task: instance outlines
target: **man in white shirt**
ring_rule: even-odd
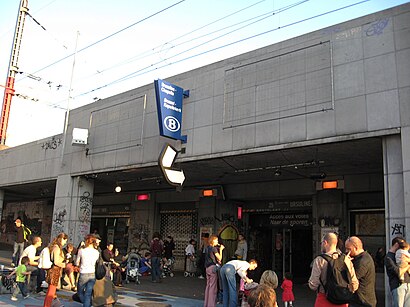
[[[37,248],[41,247],[42,243],[42,239],[38,236],[34,236],[32,240],[32,244],[25,248],[20,258],[19,263],[20,264],[21,263],[21,259],[26,256],[29,258],[29,264],[27,267],[27,271],[28,271],[32,272],[31,276],[37,276],[37,286],[36,291],[37,293],[42,291],[41,285],[44,280],[45,282],[45,271],[39,268],[38,269],[38,264],[39,256],[36,255],[37,251]]]
[[[222,279],[223,297],[223,307],[233,306],[237,306],[236,276],[236,272],[246,283],[250,283],[254,280],[247,278],[247,270],[253,270],[257,268],[257,261],[254,259],[250,259],[249,262],[241,260],[232,260],[223,265],[220,271],[221,281]]]

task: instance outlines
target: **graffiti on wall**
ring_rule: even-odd
[[[30,201],[26,202],[13,202],[4,204],[1,220],[1,234],[0,241],[6,243],[10,243],[14,242],[15,235],[14,226],[14,221],[18,216],[22,219],[24,224],[31,229],[33,235],[43,235],[48,233],[44,230],[51,229],[51,220],[46,220],[47,212],[46,213],[47,203],[43,201]],[[46,237],[43,241],[47,243],[48,239]]]
[[[80,221],[86,223],[90,223],[91,221],[92,204],[93,198],[92,200],[90,192],[87,191],[86,190],[80,198],[79,205],[79,215],[78,217]]]
[[[203,217],[199,219],[199,222],[201,226],[212,225],[214,224],[214,219],[215,221],[214,217]]]
[[[149,229],[148,225],[144,224],[136,224],[131,228],[130,229],[130,238],[129,247],[135,249],[139,251],[147,249],[149,249]]]
[[[392,236],[395,235],[405,236],[405,225],[401,224],[396,224],[398,223],[394,224],[394,226],[391,226],[392,230]]]
[[[54,216],[53,222],[55,223],[62,224],[64,223],[66,214],[67,214],[67,212],[64,208],[63,210],[55,213]]]
[[[367,29],[366,30],[366,36],[372,36],[379,35],[383,34],[384,30],[387,26],[389,22],[389,18],[385,18],[385,19],[378,20],[377,22],[371,24],[369,28]]]
[[[61,144],[62,146],[62,139],[60,138],[55,138],[54,135],[51,139],[51,140],[45,142],[41,145],[42,149],[46,150],[50,149],[54,150],[58,148]]]
[[[229,213],[222,213],[221,216],[221,218],[219,218],[215,216],[214,217],[208,216],[200,218],[199,221],[200,225],[204,226],[207,225],[213,225],[215,221],[216,221],[222,224],[234,224],[236,225],[238,223],[235,216]]]

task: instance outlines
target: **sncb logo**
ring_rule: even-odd
[[[180,123],[175,117],[171,116],[167,116],[164,120],[164,125],[166,129],[172,132],[176,132],[176,131],[180,130],[181,125]]]

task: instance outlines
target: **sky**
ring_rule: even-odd
[[[11,109],[6,141],[6,146],[15,146],[63,133],[66,110],[76,108],[151,83],[156,79],[163,79],[243,53],[326,27],[408,2],[397,0],[225,0],[159,0],[153,1],[131,0],[28,0],[29,14],[26,18],[18,63],[19,72],[15,84],[15,95],[12,100]],[[0,0],[0,98],[2,98],[7,75],[14,32],[20,0]]]

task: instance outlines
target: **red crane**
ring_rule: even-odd
[[[9,117],[12,98],[15,92],[14,87],[15,77],[18,70],[18,61],[23,31],[25,20],[26,15],[28,11],[28,0],[21,0],[16,23],[14,35],[12,48],[10,58],[8,72],[4,94],[3,104],[1,109],[0,126],[0,146],[5,145],[6,139],[6,135]]]

